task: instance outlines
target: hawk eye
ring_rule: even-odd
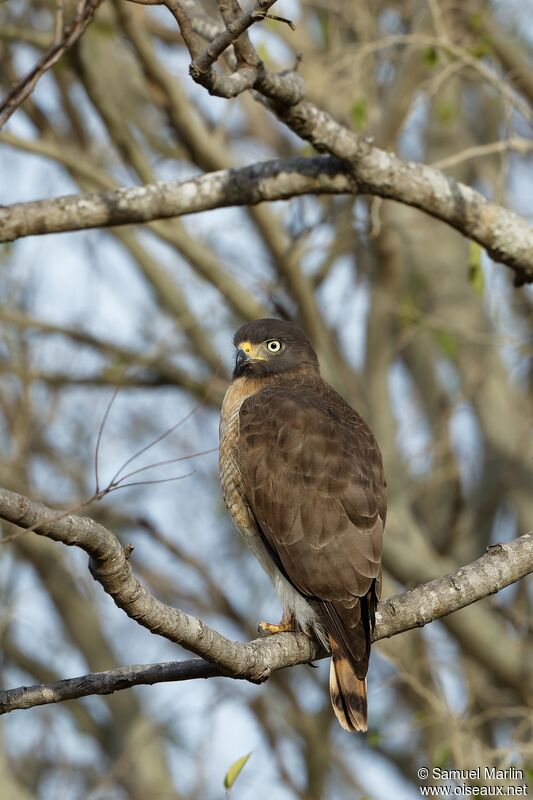
[[[267,344],[267,349],[272,353],[276,353],[280,351],[281,349],[281,342],[277,340],[270,340]]]

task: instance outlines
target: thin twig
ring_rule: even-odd
[[[122,481],[127,479],[124,477],[119,484],[114,485],[104,492],[102,493],[102,497],[107,494],[126,488],[140,486],[152,485],[178,481],[196,474],[195,470],[179,476],[174,476],[167,478],[138,481],[126,483],[122,483]],[[143,469],[148,469],[152,467],[147,467]],[[157,466],[156,464],[151,466]],[[101,497],[96,499],[102,499]]]
[[[227,24],[226,28],[221,34],[211,41],[193,61],[190,68],[191,76],[196,77],[201,76],[207,73],[214,64],[220,55],[231,45],[250,27],[255,23],[266,17],[269,9],[277,0],[260,0],[257,7],[244,13],[232,21]]]
[[[481,60],[473,56],[464,48],[447,39],[424,34],[418,33],[414,34],[394,34],[361,46],[354,56],[357,60],[362,59],[375,52],[400,45],[435,48],[448,54],[476,72],[488,83],[494,87],[512,106],[517,109],[528,122],[533,123],[533,113],[527,103],[515,93],[512,87],[499,78],[497,74]]]
[[[107,405],[99,427],[95,449],[94,462],[95,484],[95,493],[98,494],[100,490],[99,479],[99,453],[104,429],[112,407],[121,387],[120,382],[115,388]],[[125,368],[124,373],[125,375],[126,370]]]
[[[146,452],[154,447],[169,436],[178,429],[196,413],[205,403],[205,398],[194,406],[192,410],[167,430],[161,434],[154,440],[139,450],[126,460],[113,476],[110,482],[109,486],[117,485],[121,482],[117,479],[126,467]],[[184,460],[182,459],[172,459],[166,462],[161,462],[140,469],[130,473],[124,477],[126,478],[144,470],[167,463],[172,463],[177,460]]]
[[[514,152],[525,155],[533,152],[533,141],[520,137],[511,137],[508,139],[470,147],[452,155],[431,163],[434,168],[442,169],[446,169],[469,160],[478,158],[490,155]]]
[[[53,66],[57,63],[66,51],[79,40],[92,20],[97,9],[103,0],[85,0],[79,7],[75,18],[64,34],[61,40],[50,48],[28,74],[15,85],[0,104],[0,128],[2,128],[14,112],[33,91],[40,78]]]
[[[255,16],[259,19],[269,19],[287,24],[293,32],[296,30],[296,26],[294,24],[290,19],[275,15],[262,11],[256,11]]]
[[[171,459],[142,467],[131,472],[119,479],[119,477],[126,467],[142,455],[154,447],[177,430],[197,413],[201,407],[205,405],[213,383],[218,377],[218,368],[210,378],[202,397],[198,402],[188,413],[150,443],[143,447],[126,460],[113,476],[108,485],[109,488],[113,489],[119,486],[126,479],[146,470],[156,467],[185,460],[194,457],[211,452],[216,448],[187,456]],[[112,403],[117,394],[115,393],[111,402]],[[217,367],[220,368],[220,360]],[[107,411],[104,419],[107,419]]]
[[[56,0],[56,10],[54,20],[54,36],[53,41],[54,45],[60,44],[62,37],[63,28],[64,24],[64,0]]]
[[[172,459],[168,459],[145,466],[132,471],[123,476],[120,480],[120,484],[125,480],[145,471],[170,464],[177,463],[204,455],[210,454],[218,451],[218,447],[214,447],[203,451],[199,451],[194,453]]]

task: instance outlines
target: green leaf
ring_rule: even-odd
[[[450,748],[448,744],[442,744],[436,748],[433,755],[433,767],[435,768],[444,769],[449,762],[451,754]]]
[[[427,66],[432,67],[436,65],[439,59],[438,52],[436,48],[431,46],[424,50],[423,55],[423,61]]]
[[[467,52],[475,58],[480,59],[492,54],[492,49],[488,41],[479,40],[477,44],[470,46],[472,47],[467,48]]]
[[[481,264],[482,249],[478,244],[470,241],[468,269],[468,279],[475,291],[479,294],[483,294],[484,286],[484,275]]]
[[[433,331],[435,340],[442,351],[449,359],[454,359],[457,354],[458,348],[458,344],[457,337],[449,331],[442,329],[438,329]]]
[[[381,737],[379,731],[375,730],[372,730],[367,733],[366,740],[366,744],[371,747],[377,747],[381,741]],[[363,798],[360,799],[363,800]]]
[[[268,63],[269,61],[269,54],[267,46],[265,44],[261,43],[257,48],[256,46],[257,53],[259,57],[263,62]]]
[[[331,15],[323,11],[318,11],[318,17],[320,26],[323,36],[324,46],[325,44],[326,48],[330,46],[331,40]]]
[[[406,325],[413,324],[418,324],[421,316],[420,311],[411,295],[406,295],[401,298],[399,304],[399,312],[402,324]]]
[[[350,110],[350,113],[354,126],[357,131],[362,131],[365,125],[367,118],[367,104],[365,98],[360,98],[355,101]]]
[[[456,110],[454,106],[450,103],[444,100],[437,100],[435,104],[435,114],[438,121],[442,124],[449,124],[453,122],[456,118]]]
[[[239,775],[249,759],[252,753],[251,752],[236,760],[229,768],[224,778],[224,786],[229,793]]]

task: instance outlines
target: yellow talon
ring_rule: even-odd
[[[260,634],[265,635],[271,635],[284,632],[295,632],[295,627],[293,619],[289,620],[283,620],[278,624],[274,624],[262,621],[258,623],[257,629]]]

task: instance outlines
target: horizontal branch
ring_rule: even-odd
[[[27,236],[136,223],[142,223],[230,206],[254,205],[266,201],[285,200],[302,194],[326,194],[357,193],[357,185],[337,158],[322,156],[314,158],[279,159],[242,168],[221,170],[183,181],[164,182],[137,187],[91,193],[23,203],[0,207],[0,242],[12,241]]]
[[[24,709],[71,700],[93,695],[105,695],[139,685],[150,685],[166,682],[174,682],[219,676],[223,674],[217,666],[200,658],[185,661],[166,662],[144,665],[132,665],[102,672],[92,673],[78,677],[30,686],[23,686],[8,690],[0,691],[0,714],[5,714],[18,709]]]
[[[320,658],[324,655],[316,643],[303,634],[282,634],[245,643],[231,641],[195,618],[152,597],[133,574],[127,555],[114,534],[89,518],[62,514],[16,493],[0,488],[0,517],[23,528],[34,527],[36,533],[67,545],[81,547],[90,556],[90,572],[125,613],[153,633],[161,635],[195,653],[203,659],[165,665],[136,666],[97,675],[86,676],[39,687],[22,687],[0,693],[0,714],[20,708],[98,693],[107,693],[138,684],[221,675],[258,682],[266,680],[273,671]],[[453,573],[381,602],[377,608],[374,641],[418,627],[458,610],[502,589],[533,571],[533,532],[510,542],[491,546],[481,558]]]
[[[331,117],[308,103],[301,103],[283,111],[282,118],[287,120],[292,128],[319,149],[329,149],[335,156],[273,160],[245,167],[213,172],[183,181],[162,182],[143,186],[61,197],[0,207],[0,243],[28,236],[147,222],[231,206],[248,206],[267,201],[277,201],[308,194],[369,194],[398,201],[415,207],[445,222],[484,247],[493,259],[503,262],[515,271],[515,285],[533,282],[533,226],[517,214],[487,200],[479,192],[424,164],[403,161],[391,153],[380,150],[336,123]]]
[[[515,286],[533,282],[533,227],[523,218],[511,211],[489,201],[469,186],[462,184],[434,168],[418,163],[400,160],[396,155],[373,146],[372,141],[358,135],[339,123],[326,112],[304,99],[304,85],[295,71],[274,75],[263,64],[253,85],[259,99],[293,132],[313,145],[316,150],[338,158],[352,174],[359,192],[394,200],[415,207],[448,224],[485,248],[492,258],[509,266],[515,273]],[[200,56],[196,55],[191,66],[191,75],[194,80],[206,86],[211,93],[214,87],[205,84],[204,77],[193,65],[203,58],[206,64],[212,64],[208,46]],[[177,21],[186,42],[190,23],[187,12],[182,9],[182,19]],[[449,44],[455,55],[479,68],[476,60],[471,58],[468,53]],[[239,91],[249,88],[250,81],[244,81]],[[234,96],[235,92],[233,87],[227,97]],[[492,74],[489,70],[485,77],[491,80]]]

